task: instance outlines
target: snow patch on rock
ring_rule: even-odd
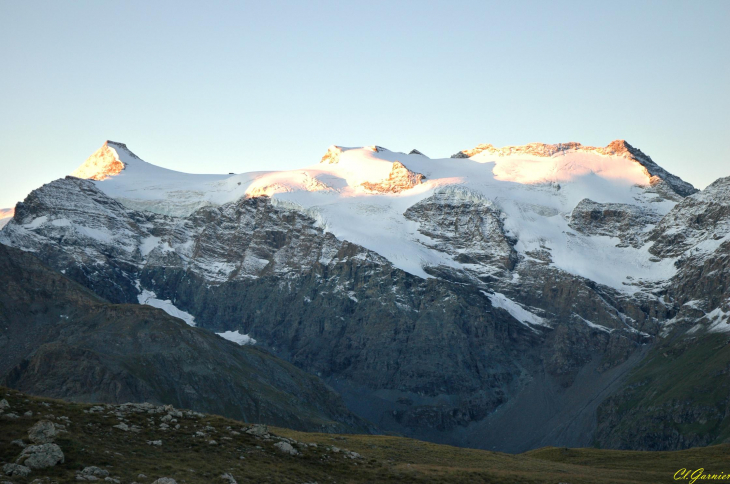
[[[491,294],[481,291],[484,294],[489,298],[493,306],[505,310],[516,319],[527,326],[533,325],[551,327],[544,318],[540,317],[524,308],[523,306],[504,295],[496,292]]]
[[[242,334],[238,331],[227,331],[222,333],[215,333],[219,336],[230,341],[237,343],[240,345],[252,345],[256,344],[256,340],[248,335],[246,334]]]
[[[194,316],[177,308],[170,300],[160,300],[153,291],[143,290],[141,294],[138,295],[138,299],[139,303],[161,309],[170,315],[181,319],[191,326],[196,326]]]

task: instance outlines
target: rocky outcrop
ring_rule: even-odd
[[[650,250],[654,255],[661,257],[674,257],[687,253],[692,249],[704,243],[708,247],[702,248],[701,252],[705,253],[713,248],[730,233],[730,177],[718,179],[701,192],[683,199],[663,218],[650,235],[650,239],[653,243]]]
[[[339,163],[339,159],[341,154],[351,148],[346,148],[334,145],[333,145],[328,148],[328,150],[325,154],[321,159],[320,163],[335,164]]]
[[[422,243],[445,253],[456,254],[455,261],[464,264],[479,264],[479,273],[484,274],[485,266],[501,272],[510,271],[515,267],[518,259],[514,246],[515,241],[510,239],[505,232],[501,211],[493,202],[465,189],[456,187],[448,187],[438,191],[430,197],[408,208],[404,214],[406,218],[419,224],[419,232],[428,238]]]
[[[412,188],[422,183],[424,175],[412,171],[405,167],[402,163],[395,161],[392,166],[391,171],[387,179],[380,182],[366,182],[362,184],[365,189],[372,192],[383,193],[398,193]]]
[[[588,199],[584,199],[572,210],[569,226],[576,231],[586,235],[596,235],[619,238],[619,246],[631,246],[637,248],[643,246],[648,235],[647,231],[662,219],[659,214],[645,207],[627,204],[611,203],[598,203]]]

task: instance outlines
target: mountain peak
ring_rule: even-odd
[[[670,173],[656,163],[647,155],[639,149],[634,147],[623,139],[613,141],[604,148],[596,148],[595,150],[603,154],[623,156],[633,160],[642,166],[650,178],[652,185],[656,184],[663,181],[674,191],[681,196],[689,196],[699,191],[693,185]]]
[[[116,175],[126,168],[126,163],[130,158],[135,159],[140,159],[130,151],[124,143],[107,140],[104,144],[81,165],[70,174],[75,177],[96,180],[103,180]]]

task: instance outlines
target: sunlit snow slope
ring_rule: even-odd
[[[203,206],[224,204],[244,197],[269,196],[274,203],[305,212],[336,237],[356,243],[381,254],[399,268],[425,278],[430,277],[428,267],[445,267],[477,274],[486,268],[458,261],[452,252],[436,249],[435,241],[420,231],[421,223],[405,216],[407,209],[438,194],[434,199],[469,199],[484,203],[500,214],[505,233],[516,242],[514,247],[521,257],[529,259],[540,253],[549,253],[549,263],[564,270],[625,291],[635,291],[634,281],[657,281],[669,279],[675,270],[672,258],[652,258],[645,243],[623,244],[617,237],[576,230],[570,216],[581,201],[628,206],[656,221],[672,209],[682,196],[694,192],[692,186],[668,173],[623,141],[615,141],[605,148],[584,147],[576,143],[560,145],[535,144],[498,149],[486,144],[445,159],[430,159],[422,155],[393,152],[377,146],[361,148],[331,147],[319,163],[295,171],[257,172],[229,175],[192,175],[164,169],[142,161],[122,144],[109,141],[75,172],[74,176],[93,179],[101,190],[129,207],[178,216],[186,215]],[[654,226],[650,223],[641,228],[645,232]]]

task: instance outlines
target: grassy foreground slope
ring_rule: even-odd
[[[675,452],[644,452],[577,449],[545,448],[517,455],[451,447],[391,436],[315,434],[246,424],[221,417],[150,405],[90,405],[28,396],[0,386],[0,397],[9,403],[0,416],[0,464],[14,463],[23,448],[15,441],[22,439],[28,446],[28,429],[38,420],[48,420],[66,427],[54,440],[64,453],[65,461],[50,468],[35,470],[27,477],[6,477],[5,481],[20,484],[42,478],[42,482],[77,482],[77,474],[90,465],[109,471],[109,477],[123,483],[150,483],[161,477],[170,477],[181,483],[233,482],[220,476],[228,473],[236,482],[317,483],[401,482],[568,483],[651,483],[674,482],[673,475],[680,468],[705,468],[709,472],[727,472],[730,468],[730,446],[726,445]]]

